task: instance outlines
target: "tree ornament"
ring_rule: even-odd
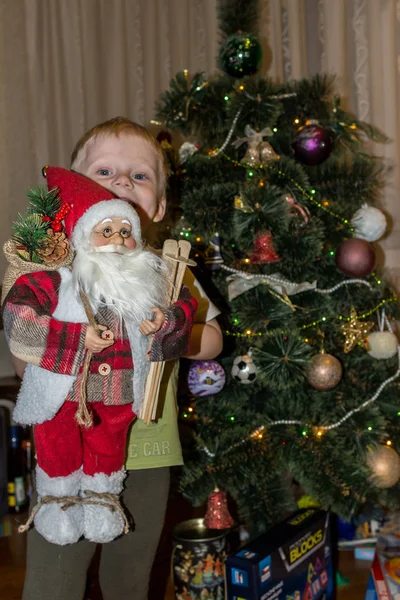
[[[237,356],[234,360],[231,372],[232,377],[237,381],[243,384],[249,384],[253,383],[256,379],[257,375],[255,366],[251,354],[251,350],[247,353],[249,354]]]
[[[170,132],[166,130],[162,130],[157,134],[156,138],[157,140],[161,145],[163,142],[167,142],[167,144],[171,145],[172,143],[172,136]]]
[[[226,493],[216,488],[208,497],[206,514],[204,518],[204,525],[210,529],[228,529],[234,525],[234,521],[229,512],[227,504]]]
[[[368,451],[366,459],[366,463],[373,473],[370,479],[372,484],[379,488],[388,488],[393,486],[400,480],[400,457],[394,449],[387,445],[380,445],[375,448]]]
[[[298,216],[297,213],[301,216],[305,224],[307,224],[311,216],[309,209],[298,204],[294,198],[290,194],[286,194],[284,197],[285,201],[291,206],[291,210],[289,212],[289,216],[293,217]]]
[[[235,210],[238,210],[242,212],[247,213],[254,212],[254,211],[250,206],[245,197],[244,199],[239,195],[240,196],[235,196],[234,201],[234,206]]]
[[[198,151],[198,147],[196,144],[189,142],[185,142],[180,146],[179,151],[179,158],[180,164],[184,163],[192,156]]]
[[[250,34],[239,31],[232,35],[222,44],[219,57],[222,70],[232,77],[240,79],[242,77],[255,74],[258,70],[260,66],[262,58],[262,51],[261,46],[256,37]]]
[[[259,234],[255,241],[253,254],[250,260],[251,264],[269,264],[279,262],[280,258],[275,251],[271,232],[268,231],[263,233]]]
[[[324,162],[331,154],[333,147],[331,136],[327,130],[318,125],[318,121],[310,119],[306,121],[306,124],[297,130],[292,146],[296,159],[305,165],[312,166],[318,165]]]
[[[386,230],[387,226],[387,222],[386,217],[382,211],[374,207],[368,206],[368,204],[363,204],[361,208],[353,215],[351,222],[355,230],[355,234],[357,238],[366,240],[369,242],[377,241],[382,237]]]
[[[209,244],[204,253],[204,263],[212,270],[218,269],[220,264],[223,264],[224,261],[221,253],[220,244],[220,240],[219,233],[215,232],[211,238]]]
[[[338,268],[343,272],[353,277],[362,277],[368,275],[373,270],[375,263],[375,253],[373,248],[369,242],[363,239],[352,238],[342,242],[336,250],[335,259]]]
[[[221,391],[225,384],[226,380],[226,375],[224,370],[218,362],[214,360],[199,360],[193,362],[189,368],[188,377],[188,385],[190,392],[196,396],[204,397],[207,396],[214,395]]]
[[[306,371],[307,381],[311,386],[320,391],[326,391],[335,388],[340,382],[342,378],[343,370],[342,366],[339,360],[335,357],[322,351],[321,353],[312,357]]]
[[[397,354],[398,350],[398,340],[395,334],[389,331],[377,331],[372,333],[367,337],[368,349],[368,354],[374,358],[382,360],[391,358]]]
[[[247,148],[245,154],[240,162],[252,166],[258,166],[280,158],[279,156],[268,142],[262,140],[266,136],[271,136],[274,134],[268,126],[261,131],[255,131],[248,123],[244,129],[245,137],[237,138],[232,144],[235,148],[239,148],[243,143],[247,143]]]
[[[357,314],[354,308],[352,308],[350,321],[342,325],[341,328],[342,332],[345,337],[344,347],[343,349],[345,353],[350,352],[358,344],[365,341],[367,337],[369,332],[374,326],[374,322],[359,321]]]

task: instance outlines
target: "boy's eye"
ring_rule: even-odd
[[[102,176],[107,176],[111,174],[110,170],[109,169],[101,168],[103,169],[98,169],[97,174],[101,175]]]
[[[141,173],[136,173],[135,175],[134,173],[133,179],[139,180],[143,180],[147,178],[147,176],[145,174]]]

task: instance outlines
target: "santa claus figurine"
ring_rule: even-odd
[[[27,363],[13,418],[23,425],[33,424],[37,457],[36,478],[38,501],[34,517],[35,527],[48,541],[62,545],[76,542],[82,536],[94,542],[108,542],[122,534],[127,525],[118,497],[123,488],[126,434],[130,425],[140,409],[150,360],[171,360],[187,354],[197,302],[184,287],[178,302],[167,308],[168,269],[161,258],[143,247],[139,218],[133,207],[82,175],[60,168],[48,167],[46,174],[49,191],[57,187],[61,199],[65,232],[75,253],[72,264],[49,270],[38,270],[18,276],[3,302],[4,327],[11,353]],[[78,405],[84,396],[93,425],[86,427],[75,418]],[[155,334],[149,354],[148,334]],[[89,352],[91,357],[90,363],[84,364]]]

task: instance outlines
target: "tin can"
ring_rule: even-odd
[[[224,567],[226,555],[226,537],[229,530],[218,530],[206,528],[202,518],[197,518],[180,523],[174,530],[174,543],[172,559],[172,566],[176,600],[224,600]]]

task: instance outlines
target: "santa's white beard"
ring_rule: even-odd
[[[151,309],[155,307],[165,308],[169,283],[169,276],[168,267],[161,258],[151,252],[139,247],[129,252],[122,246],[123,254],[115,253],[121,251],[121,247],[113,247],[109,246],[95,247],[91,246],[77,250],[73,265],[73,276],[77,289],[82,288],[88,297],[94,309],[105,306],[116,312],[120,319],[128,322],[140,324],[143,320],[151,318]]]

